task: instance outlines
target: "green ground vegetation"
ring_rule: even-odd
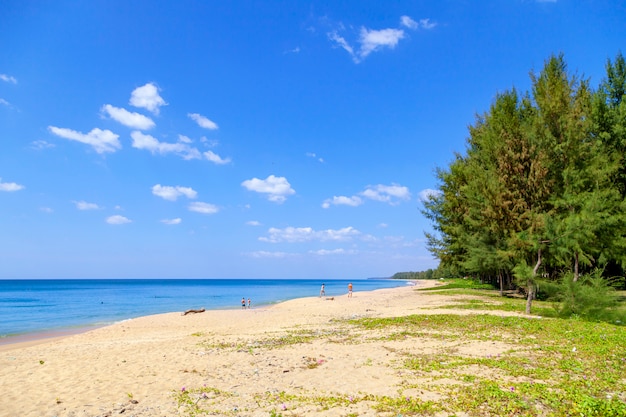
[[[245,401],[235,393],[209,386],[179,390],[174,393],[182,416],[217,415],[244,415],[253,411],[258,415],[277,416],[330,415],[358,416],[364,409],[382,416],[526,416],[530,417],[587,416],[626,417],[626,327],[607,322],[588,320],[579,315],[559,316],[559,304],[554,301],[536,300],[536,310],[547,314],[529,316],[507,314],[520,311],[526,300],[517,296],[501,297],[498,290],[484,288],[480,283],[469,280],[444,280],[442,285],[422,292],[426,294],[448,294],[453,301],[444,307],[468,310],[468,314],[437,314],[436,308],[426,314],[382,318],[366,317],[329,322],[327,329],[313,331],[300,328],[262,338],[254,347],[254,353],[267,348],[279,356],[281,349],[306,348],[312,344],[319,347],[329,343],[352,344],[383,343],[391,355],[381,365],[401,375],[396,386],[397,395],[383,396],[366,392],[344,393],[313,391],[301,388],[284,391],[260,392]],[[239,343],[231,344],[207,340],[197,345],[203,348],[228,349],[250,356],[254,355]],[[309,358],[301,372],[324,371],[325,362]],[[367,366],[381,366],[379,359],[363,358]],[[417,347],[420,343],[424,346],[439,346],[427,349]],[[230,408],[224,404],[240,404]],[[490,352],[490,345],[499,348]]]

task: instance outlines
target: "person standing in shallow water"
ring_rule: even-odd
[[[247,300],[247,308],[250,309],[251,307],[251,300],[249,297]]]
[[[353,286],[351,282],[348,285],[348,297],[351,298],[352,296],[353,290]]]
[[[325,284],[322,284],[321,286],[320,293],[320,297],[325,296]]]
[[[242,309],[246,309],[246,301],[244,297],[243,296],[241,301]]]

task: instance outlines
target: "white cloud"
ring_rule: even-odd
[[[353,48],[349,44],[346,40],[346,39],[339,35],[336,31],[333,31],[329,33],[328,34],[329,39],[348,52],[353,58],[354,59],[356,59],[356,55]]]
[[[410,200],[410,193],[408,188],[403,186],[393,184],[389,186],[380,184],[373,186],[368,186],[360,195],[373,200],[383,202],[387,202],[391,204],[397,204],[396,200]]]
[[[404,26],[410,29],[417,29],[420,25],[410,17],[405,15],[400,17],[400,21],[402,26]]]
[[[44,140],[37,140],[32,142],[31,143],[31,148],[37,150],[42,150],[55,147],[57,145],[48,142]]]
[[[78,210],[97,210],[101,208],[97,205],[97,204],[84,201],[80,200],[82,201],[73,201],[73,202]]]
[[[370,234],[365,234],[360,236],[360,240],[364,242],[371,242],[369,243],[377,242],[379,239],[376,237]]]
[[[304,227],[298,228],[292,227],[288,227],[284,229],[272,228],[268,230],[269,237],[260,237],[259,240],[272,243],[287,242],[292,243],[297,242],[320,241],[344,241],[352,239],[353,237],[361,234],[360,232],[352,227],[347,227],[335,230],[331,229],[316,231],[310,227]]]
[[[77,141],[88,145],[92,146],[97,153],[101,154],[109,152],[114,152],[122,147],[118,139],[120,136],[108,130],[103,130],[96,128],[92,129],[89,133],[85,134],[70,129],[51,126],[47,127],[50,132],[65,139]]]
[[[25,188],[24,186],[13,182],[10,183],[2,182],[0,177],[0,191],[12,192],[21,190]]]
[[[322,256],[333,255],[353,254],[358,253],[354,250],[347,250],[340,248],[332,250],[323,249],[314,251],[309,251],[309,253]]]
[[[255,258],[284,258],[292,255],[288,254],[290,253],[282,252],[258,251],[254,251],[256,252],[251,252],[250,255],[251,256]]]
[[[176,201],[180,196],[185,196],[190,199],[195,199],[197,196],[197,192],[190,187],[172,186],[164,186],[157,184],[152,187],[152,194],[153,194],[166,200],[172,201]]]
[[[251,191],[267,194],[270,201],[278,203],[282,203],[286,200],[286,196],[295,194],[295,190],[292,189],[290,184],[285,177],[278,177],[271,175],[264,180],[255,178],[241,182],[241,185]]]
[[[419,24],[422,29],[426,29],[428,30],[433,28],[437,26],[437,24],[433,22],[429,21],[431,20],[427,18],[423,19],[420,19]]]
[[[197,113],[190,113],[189,112],[188,117],[195,121],[200,127],[211,130],[215,130],[219,128],[217,124],[206,117],[201,115]]]
[[[195,159],[201,159],[201,153],[195,148],[191,147],[186,143],[182,142],[172,143],[161,142],[152,136],[138,131],[131,132],[132,144],[134,148],[147,150],[154,154],[163,154],[174,153],[186,160]]]
[[[386,48],[394,49],[397,45],[405,36],[404,30],[400,28],[389,28],[377,30],[361,27],[358,38],[355,41],[358,47],[353,47],[349,41],[336,30],[327,33],[328,38],[337,46],[348,52],[354,62],[358,64],[373,52]],[[428,19],[421,19],[419,22],[405,15],[400,17],[400,26],[413,30],[420,29],[431,29],[437,25]],[[340,25],[339,30],[343,30],[343,25]]]
[[[133,222],[131,220],[121,215],[114,215],[106,218],[106,221],[108,224],[117,225],[125,224]]]
[[[379,30],[372,30],[362,27],[358,41],[360,47],[356,51],[346,40],[335,31],[328,34],[329,39],[348,52],[355,63],[359,63],[371,53],[382,48],[387,47],[393,49],[404,36],[404,31],[401,29],[393,29],[391,28]]]
[[[359,52],[359,56],[361,60],[368,56],[372,52],[385,47],[393,49],[404,36],[404,31],[400,29],[393,29],[371,30],[365,28],[361,28],[360,39],[359,41],[361,45]]]
[[[359,195],[372,200],[386,202],[393,205],[398,204],[398,200],[410,200],[410,193],[407,187],[394,184],[390,185],[380,185],[369,186],[362,192]],[[345,205],[355,207],[364,203],[363,199],[358,196],[335,196],[331,199],[325,199],[321,206],[326,209],[333,205]]]
[[[179,142],[180,142],[184,143],[189,144],[193,143],[192,139],[184,135],[179,135]]]
[[[322,207],[324,208],[328,208],[332,205],[346,205],[355,207],[360,205],[364,202],[360,197],[356,196],[349,197],[345,196],[335,196],[331,199],[327,199],[323,202]]]
[[[401,26],[414,30],[420,29],[424,29],[428,30],[433,28],[437,26],[437,23],[431,22],[429,18],[425,18],[418,21],[413,20],[410,16],[401,16],[400,22]]]
[[[214,214],[218,212],[219,208],[216,206],[212,204],[201,202],[191,202],[188,208],[190,211],[197,212],[203,214]]]
[[[420,190],[419,197],[421,201],[427,201],[431,198],[437,197],[442,194],[441,191],[432,189],[425,189],[421,191]]]
[[[211,147],[215,147],[217,146],[219,142],[217,140],[213,139],[210,140],[203,136],[200,139],[201,142],[206,146]]]
[[[160,107],[167,104],[159,94],[159,89],[152,83],[148,83],[143,86],[137,88],[131,93],[131,97],[129,103],[135,107],[144,108],[157,115]]]
[[[165,219],[161,220],[161,223],[168,225],[177,225],[181,223],[183,219],[179,218],[175,218],[173,219]]]
[[[41,211],[45,213],[52,213],[54,210],[52,208],[48,207],[40,207],[40,211]]]
[[[320,157],[318,158],[316,154],[311,152],[307,152],[306,155],[307,156],[311,158],[317,159],[320,163],[324,163],[324,159]]]
[[[10,83],[15,84],[17,84],[17,80],[15,77],[4,74],[0,74],[0,80]]]
[[[4,105],[8,107],[12,107],[10,103],[6,100],[2,98],[0,98],[0,104],[3,105]]]
[[[253,226],[259,226],[262,224],[258,221],[252,220],[254,221],[250,221],[246,222],[246,225]]]
[[[211,151],[207,151],[203,153],[203,154],[207,160],[208,160],[218,165],[222,165],[227,164],[231,162],[231,159],[229,158],[222,159],[220,156],[215,153]]]
[[[146,116],[135,112],[130,112],[122,108],[115,107],[109,104],[106,104],[101,108],[101,112],[107,115],[114,120],[128,127],[136,129],[145,130],[152,129],[155,125],[153,120]]]

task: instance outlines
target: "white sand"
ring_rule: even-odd
[[[406,350],[437,351],[447,342],[430,340],[368,341],[363,344],[351,339],[350,328],[341,320],[365,317],[389,317],[416,314],[444,314],[453,311],[439,308],[451,302],[451,297],[419,293],[416,288],[437,283],[422,280],[417,286],[364,292],[355,291],[353,298],[342,296],[331,299],[313,297],[289,301],[268,308],[210,311],[194,314],[169,313],[135,319],[76,335],[36,342],[0,346],[0,417],[126,416],[157,417],[188,415],[176,400],[176,393],[208,387],[218,390],[196,400],[219,415],[248,416],[268,416],[273,409],[286,415],[378,415],[366,400],[329,409],[302,399],[323,396],[399,395],[403,374],[391,365]],[[461,346],[471,355],[498,354],[508,346],[474,343]],[[306,342],[277,347],[280,337],[289,334],[293,336],[319,334]],[[404,389],[401,395],[416,395],[424,399],[436,393]],[[468,311],[454,311],[466,315]],[[299,395],[299,400],[288,396]]]

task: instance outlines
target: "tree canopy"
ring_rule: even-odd
[[[466,153],[456,155],[448,167],[438,169],[439,193],[431,195],[425,203],[423,213],[432,221],[434,232],[426,234],[429,249],[440,261],[440,267],[497,282],[503,288],[518,285],[527,289],[529,294],[528,311],[538,280],[555,279],[570,271],[575,282],[581,273],[609,267],[612,273],[623,274],[626,263],[626,145],[626,62],[619,53],[614,61],[608,60],[606,66],[607,75],[596,90],[592,89],[587,79],[569,72],[563,55],[550,56],[539,73],[531,72],[532,89],[521,94],[515,88],[498,94],[487,112],[478,116],[469,129]]]

